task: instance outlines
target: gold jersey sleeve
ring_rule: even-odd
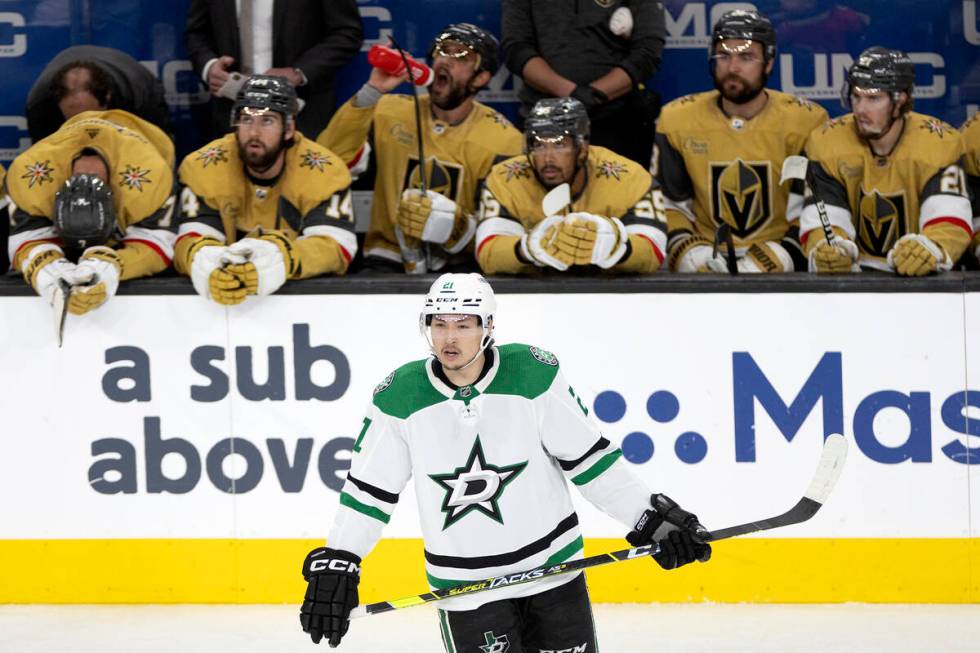
[[[420,188],[422,177],[419,164],[417,133],[413,100],[410,96],[391,94],[382,97],[373,107],[357,108],[349,102],[343,106],[321,137],[321,142],[336,143],[350,162],[370,132],[377,171],[370,224],[365,239],[365,256],[381,258],[393,262],[405,263],[395,232],[395,218],[402,193],[409,188]],[[421,98],[421,116],[425,161],[424,174],[428,189],[452,199],[465,215],[476,215],[476,195],[479,182],[487,176],[498,157],[514,156],[522,151],[523,137],[500,113],[478,102],[474,102],[472,112],[461,122],[453,126],[434,117],[427,96]]]
[[[59,241],[52,224],[55,195],[70,176],[72,161],[85,147],[97,151],[107,164],[118,230],[122,237],[116,244],[123,262],[122,280],[159,272],[168,266],[173,255],[174,176],[172,172],[173,146],[159,129],[124,111],[113,110],[100,112],[84,112],[67,121],[58,131],[40,141],[17,157],[12,164],[7,186],[14,214],[10,248],[15,254],[13,264],[19,267],[34,243]]]
[[[720,108],[718,91],[694,94],[672,101],[665,106],[657,124],[656,146],[651,166],[665,196],[672,255],[692,235],[713,241],[717,228],[723,223],[729,225],[736,248],[743,250],[756,243],[787,240],[796,242],[795,225],[802,207],[802,189],[779,184],[782,164],[786,156],[802,154],[809,133],[827,120],[827,111],[808,100],[767,88],[768,100],[762,111],[750,120],[727,116]]]
[[[357,248],[349,188],[351,179],[345,163],[331,151],[297,132],[286,153],[283,171],[273,183],[265,185],[249,177],[239,155],[236,134],[232,133],[214,141],[185,157],[179,169],[179,179],[182,186],[176,265],[179,272],[189,274],[192,256],[203,238],[230,245],[244,234],[277,231],[295,242],[303,261],[299,278],[345,271]]]
[[[961,131],[965,150],[964,165],[971,191],[972,204],[973,226],[974,235],[971,247],[975,252],[980,248],[980,113],[976,113],[962,126]]]
[[[818,165],[814,190],[827,206],[827,216],[835,229],[857,243],[864,266],[887,270],[887,255],[900,237],[912,233],[922,233],[941,246],[955,263],[969,243],[972,232],[968,194],[963,167],[963,142],[958,132],[938,119],[912,112],[905,116],[903,132],[889,156],[877,156],[857,134],[852,113],[830,121],[812,134],[806,148],[811,160]],[[821,229],[818,215],[812,199],[808,199],[801,218],[801,238],[808,254],[819,240],[812,236]]]
[[[662,198],[649,172],[634,162],[603,147],[590,146],[586,166],[587,181],[583,190],[565,209],[564,213],[583,212],[621,219],[629,235],[631,254],[616,269],[626,272],[654,272],[663,260],[666,247],[666,227]],[[526,156],[521,154],[494,165],[483,187],[476,240],[477,259],[484,273],[525,274],[535,272],[535,267],[518,258],[515,247],[522,235],[528,233],[545,218],[541,203],[548,191],[537,179]]]

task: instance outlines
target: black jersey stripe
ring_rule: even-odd
[[[605,437],[601,437],[584,455],[572,461],[567,461],[560,459],[556,459],[561,467],[564,471],[570,471],[579,465],[595,453],[609,446],[610,442]]]
[[[348,480],[356,487],[360,490],[381,501],[392,504],[396,504],[399,499],[399,495],[387,491],[369,484],[354,477],[348,472]]]
[[[450,567],[462,569],[478,569],[488,567],[505,566],[520,562],[531,556],[546,550],[550,547],[553,541],[565,533],[577,527],[579,523],[577,515],[573,512],[559,523],[552,531],[541,538],[517,550],[506,553],[474,557],[463,557],[434,554],[427,550],[425,552],[426,561],[431,564],[443,567]]]

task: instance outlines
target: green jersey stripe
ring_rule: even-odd
[[[574,540],[548,558],[543,566],[554,565],[559,564],[564,562],[580,551],[584,549],[584,542],[581,535]]]
[[[576,485],[584,485],[592,481],[606,471],[622,454],[621,448],[616,450],[604,456],[587,470],[576,476],[571,481]]]
[[[340,496],[340,504],[363,514],[378,520],[386,524],[390,522],[390,515],[375,507],[367,505],[359,501],[349,494],[342,492]]]

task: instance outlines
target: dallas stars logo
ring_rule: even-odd
[[[597,167],[597,173],[599,177],[615,178],[617,180],[621,179],[620,174],[626,171],[626,166],[622,164],[606,160],[602,160]]]
[[[445,489],[446,493],[441,509],[446,514],[443,531],[471,512],[475,511],[480,512],[501,524],[505,523],[499,509],[498,502],[504,490],[526,467],[528,461],[504,466],[497,466],[487,463],[478,435],[463,467],[456,468],[453,473],[428,475],[431,479]]]
[[[142,192],[143,188],[143,184],[153,183],[148,178],[149,170],[136,167],[127,164],[126,168],[120,175],[122,184],[129,188]]]
[[[508,637],[505,635],[498,637],[494,635],[492,631],[484,632],[485,645],[480,645],[479,648],[483,653],[506,653],[510,647]]]
[[[329,158],[325,155],[307,149],[302,155],[302,161],[299,167],[308,167],[323,173],[325,165],[331,165]]]
[[[206,168],[211,164],[215,164],[228,161],[224,148],[217,146],[211,146],[199,152],[195,160],[203,161],[203,167]]]
[[[928,119],[920,127],[934,134],[935,134],[942,138],[946,132],[946,128],[940,121],[933,119]]]
[[[521,178],[530,177],[529,169],[531,165],[525,160],[518,160],[504,163],[504,168],[506,171],[506,181],[508,182],[515,178],[519,179]]]
[[[29,188],[33,188],[36,185],[42,185],[46,182],[54,182],[51,174],[53,171],[53,167],[49,166],[50,160],[46,160],[43,162],[35,162],[34,164],[26,166],[26,173],[20,177],[23,179],[27,179]]]

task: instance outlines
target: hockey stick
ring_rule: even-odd
[[[420,101],[415,83],[415,72],[409,64],[407,55],[392,35],[388,36],[390,43],[399,53],[409,76],[409,83],[412,90],[417,136],[419,167],[419,180],[421,193],[425,195],[428,187],[426,174],[423,141],[423,131],[421,117]],[[428,243],[423,243],[426,272],[431,272],[431,250]],[[405,249],[411,249],[406,245]]]
[[[725,244],[726,248],[726,253],[725,258],[728,271],[730,275],[737,276],[738,272],[737,265],[735,248],[730,227],[728,223],[723,223],[717,227],[712,254],[712,258],[717,258],[721,244]]]
[[[542,200],[542,208],[545,218],[551,217],[556,215],[566,208],[571,202],[570,187],[568,183],[562,183],[551,190],[546,194]]]
[[[53,317],[58,348],[62,348],[67,312],[67,307],[72,291],[72,286],[67,282],[62,279],[58,281],[58,285],[54,290],[52,301]]]
[[[800,180],[809,187],[815,203],[820,221],[827,243],[831,245],[835,245],[835,236],[832,230],[825,204],[818,194],[813,183],[813,173],[808,159],[800,155],[792,155],[785,158],[782,166],[780,184],[785,183],[788,179]]]
[[[523,572],[488,578],[445,589],[440,589],[391,601],[385,601],[357,607],[350,614],[351,619],[429,603],[455,596],[470,594],[523,583],[603,565],[657,554],[660,546],[653,544],[596,555],[560,564],[545,566]],[[803,497],[789,510],[777,516],[730,527],[711,532],[709,541],[716,541],[805,522],[816,514],[828,497],[841,473],[847,452],[847,441],[841,434],[831,434],[825,440],[819,463],[809,486]]]

